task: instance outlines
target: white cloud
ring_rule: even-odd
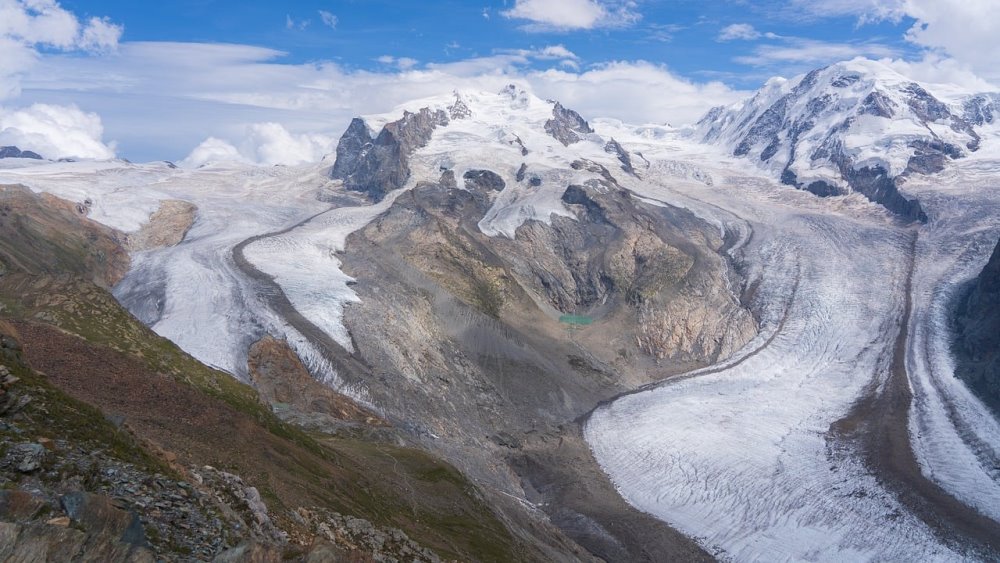
[[[29,107],[15,110],[5,110],[0,107],[0,145],[13,145],[25,150],[31,150],[49,159],[70,158],[109,159],[115,156],[114,143],[105,144],[102,140],[104,130],[101,119],[97,114],[84,112],[75,106],[61,106],[45,104],[34,104]]]
[[[81,49],[91,52],[102,52],[112,50],[116,48],[123,32],[123,28],[117,24],[113,24],[108,18],[91,17],[88,21],[85,27],[83,27],[78,44]]]
[[[720,82],[696,83],[673,74],[666,67],[643,61],[619,61],[604,64],[581,73],[553,69],[528,73],[524,78],[535,92],[542,97],[560,100],[565,105],[578,111],[587,118],[610,117],[637,124],[652,123],[668,123],[677,126],[695,122],[711,107],[731,104],[744,98],[748,93],[734,90]]]
[[[253,124],[248,128],[246,137],[240,147],[240,153],[246,156],[255,163],[266,165],[284,164],[291,165],[317,161],[334,150],[337,138],[317,133],[293,135],[282,124],[271,122]]]
[[[940,75],[953,74],[960,68],[966,73],[970,72],[995,83],[1000,83],[1000,69],[996,64],[996,53],[1000,51],[1000,35],[996,31],[996,16],[998,8],[996,0],[832,0],[817,2],[809,0],[792,0],[793,7],[816,16],[834,16],[853,15],[858,17],[859,24],[887,20],[899,22],[906,16],[915,20],[904,36],[908,41],[926,50],[920,65],[912,68]]]
[[[330,12],[325,10],[319,10],[318,13],[320,16],[322,23],[326,26],[332,29],[336,29],[339,20],[337,16]]]
[[[716,39],[723,42],[737,40],[754,40],[761,37],[761,33],[755,29],[752,25],[744,23],[728,25],[722,29]]]
[[[889,46],[874,42],[848,43],[829,42],[810,39],[790,37],[780,37],[781,42],[777,44],[758,45],[747,55],[736,57],[735,62],[756,66],[782,65],[786,69],[796,71],[803,70],[802,66],[814,66],[852,59],[859,56],[871,58],[892,58],[898,55],[897,50]]]
[[[898,59],[887,59],[881,61],[903,75],[917,81],[939,85],[934,91],[936,95],[944,93],[948,87],[957,87],[965,92],[982,92],[996,90],[996,86],[972,71],[968,65],[963,64],[952,58],[939,56],[933,53],[929,53],[921,59],[916,61],[906,61]]]
[[[526,20],[530,23],[523,27],[528,31],[561,31],[615,27],[625,27],[638,21],[641,17],[636,9],[636,2],[630,1],[565,0],[516,0],[514,7],[500,13],[507,18]]]
[[[55,49],[65,51],[77,50],[97,53],[114,50],[121,36],[123,29],[104,18],[93,17],[82,23],[74,14],[64,9],[55,0],[0,0],[0,100],[12,98],[18,95],[20,87],[19,77],[32,66],[39,57],[38,48]]]
[[[1000,8],[994,0],[907,0],[902,9],[909,16],[917,20],[907,33],[907,39],[916,44],[948,55],[967,65],[976,72],[994,81],[1000,80],[1000,71],[996,63],[997,54],[1000,50],[1000,36],[997,32],[997,15]]]
[[[228,141],[214,137],[207,138],[200,144],[180,163],[185,167],[195,167],[218,161],[231,161],[252,163],[262,165],[293,165],[320,160],[335,149],[336,139],[332,136],[317,134],[292,134],[282,124],[271,122],[253,124],[248,126],[238,148]]]
[[[407,57],[396,57],[389,55],[384,55],[377,58],[376,61],[380,63],[394,66],[401,70],[408,70],[416,66],[419,62],[418,60]]]
[[[544,47],[536,54],[537,58],[544,59],[562,59],[577,60],[580,58],[574,53],[561,44]]]
[[[212,162],[226,161],[247,162],[247,159],[241,154],[237,148],[227,141],[213,137],[209,137],[191,151],[191,152],[186,158],[179,162],[182,166],[193,168]]]
[[[710,106],[734,102],[744,95],[716,82],[700,84],[679,78],[664,67],[642,61],[618,62],[578,71],[564,63],[573,52],[555,45],[531,50],[502,51],[489,56],[386,72],[348,71],[333,63],[280,64],[280,51],[241,45],[166,43],[123,43],[114,58],[83,58],[58,55],[46,56],[25,79],[25,97],[57,104],[71,99],[103,114],[108,133],[118,140],[123,155],[134,160],[180,159],[209,136],[226,140],[250,161],[288,161],[279,151],[245,147],[249,125],[264,122],[280,123],[294,138],[311,134],[337,139],[353,116],[385,112],[407,101],[467,88],[496,91],[512,81],[527,85],[540,97],[559,99],[588,118],[609,117],[631,122],[669,122],[677,125],[696,120]],[[314,138],[308,143],[300,142],[292,155],[320,154],[312,149],[323,144],[323,139]],[[532,67],[548,62],[552,68],[533,71]],[[397,65],[399,59],[387,55],[382,61]],[[269,144],[255,141],[255,147]]]

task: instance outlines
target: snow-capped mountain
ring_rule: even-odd
[[[976,127],[993,123],[998,116],[998,96],[994,94],[967,95],[944,101],[923,86],[879,62],[860,58],[818,69],[791,80],[773,78],[749,100],[735,106],[714,108],[698,124],[696,135],[704,142],[720,145],[735,156],[756,160],[786,183],[822,196],[839,195],[857,191],[908,219],[923,220],[927,219],[919,203],[899,193],[897,179],[914,172],[927,173],[940,171],[949,160],[961,158],[978,150],[982,142]]]

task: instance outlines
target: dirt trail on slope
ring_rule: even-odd
[[[860,450],[863,459],[879,479],[907,508],[924,522],[944,541],[954,548],[972,550],[971,555],[985,559],[1000,558],[1000,524],[959,501],[923,474],[910,442],[909,425],[909,412],[913,399],[905,364],[912,305],[912,284],[918,233],[914,231],[909,252],[909,271],[905,288],[906,301],[893,351],[890,373],[882,389],[874,382],[864,397],[857,402],[848,415],[831,426],[831,437],[835,440],[844,440]]]

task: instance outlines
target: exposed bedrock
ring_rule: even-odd
[[[583,136],[594,132],[589,123],[585,120],[576,112],[570,109],[564,108],[559,102],[555,102],[553,109],[553,118],[547,121],[544,126],[546,132],[566,146],[578,142]]]
[[[348,305],[343,316],[363,360],[372,367],[365,383],[371,399],[394,424],[403,425],[485,487],[520,529],[561,552],[558,537],[533,528],[538,522],[507,494],[522,498],[533,478],[552,521],[581,544],[598,541],[601,553],[631,553],[630,559],[646,559],[636,537],[621,538],[617,523],[634,516],[653,527],[663,526],[623,504],[601,509],[583,500],[565,507],[543,483],[550,473],[533,471],[534,463],[572,463],[560,453],[538,453],[559,446],[574,421],[601,401],[646,382],[713,361],[735,350],[755,334],[755,322],[734,293],[739,286],[719,252],[723,244],[718,231],[681,209],[643,204],[618,187],[609,173],[607,179],[567,187],[563,200],[576,218],[553,217],[550,224],[530,220],[516,231],[516,239],[485,236],[477,226],[490,207],[492,190],[456,190],[445,182],[420,184],[402,195],[378,218],[349,237],[341,257],[345,271],[356,279],[360,303]],[[584,449],[573,454],[585,459],[569,479],[581,487],[610,487]],[[572,314],[581,324],[560,323],[561,316]],[[517,474],[508,464],[520,459]],[[675,547],[686,539],[670,536]]]
[[[405,185],[410,175],[409,158],[413,151],[426,145],[436,127],[446,125],[449,121],[448,114],[440,110],[434,111],[424,108],[416,113],[404,112],[403,118],[385,125],[377,137],[373,138],[364,119],[355,118],[341,138],[336,151],[337,158],[331,172],[331,178],[342,180],[348,189],[365,193],[374,201],[380,201],[387,193]]]
[[[1000,243],[998,243],[989,261],[981,273],[959,297],[955,313],[955,339],[953,347],[957,362],[956,375],[965,381],[974,392],[1000,416]]]

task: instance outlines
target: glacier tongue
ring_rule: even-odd
[[[931,530],[902,506],[855,457],[856,453],[830,436],[831,425],[841,419],[871,383],[885,378],[903,311],[910,233],[877,221],[871,224],[826,213],[809,213],[760,201],[754,209],[752,244],[744,254],[751,260],[753,280],[761,282],[756,304],[764,314],[761,338],[750,344],[738,360],[673,383],[622,398],[594,412],[584,432],[598,460],[629,503],[664,520],[725,557],[741,560],[808,560],[837,561],[847,559],[938,560],[962,558],[938,542]]]
[[[704,148],[619,130],[614,135],[651,162],[642,182],[626,181],[628,187],[643,197],[688,207],[704,218],[728,226],[736,216],[748,222],[753,231],[738,254],[745,263],[762,324],[760,336],[729,361],[618,399],[592,413],[584,433],[597,459],[627,501],[692,536],[723,560],[963,560],[979,556],[954,536],[943,538],[924,523],[922,510],[897,494],[900,477],[864,463],[871,450],[841,434],[842,422],[856,415],[856,400],[883,389],[894,367],[895,345],[905,343],[905,366],[914,397],[909,413],[909,433],[919,472],[962,502],[997,521],[1000,512],[1000,423],[953,375],[949,332],[950,296],[981,268],[1000,232],[994,220],[1000,213],[996,176],[1000,153],[990,138],[982,151],[934,175],[912,175],[906,188],[926,203],[931,222],[918,228],[899,226],[872,206],[847,198],[818,199],[777,186],[772,180],[734,174],[735,166]],[[680,160],[714,181],[712,186],[678,176],[659,162]],[[903,326],[906,299],[912,300],[908,326]]]

